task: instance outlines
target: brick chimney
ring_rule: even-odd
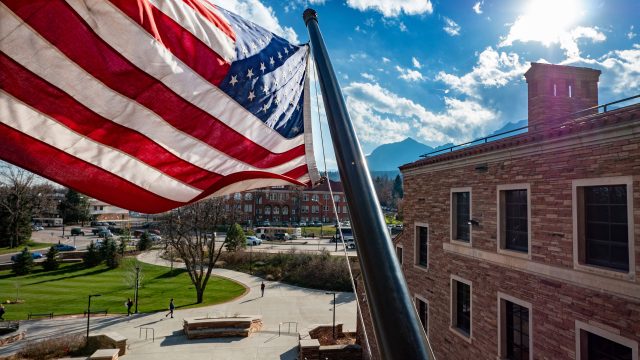
[[[531,63],[531,67],[524,75],[528,84],[528,116],[529,132],[556,126],[567,120],[560,117],[598,105],[598,82],[601,71],[588,68],[537,63]],[[596,113],[597,109],[583,114]]]

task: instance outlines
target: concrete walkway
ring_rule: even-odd
[[[321,291],[307,289],[276,282],[265,282],[266,288],[264,297],[260,297],[260,288],[261,278],[242,273],[224,269],[214,269],[214,275],[223,276],[244,284],[249,290],[244,296],[224,304],[175,311],[173,319],[165,317],[165,313],[141,314],[129,317],[119,316],[108,318],[92,318],[92,333],[114,331],[128,338],[128,352],[123,358],[142,359],[239,359],[297,359],[298,333],[292,325],[290,334],[288,324],[282,328],[283,333],[278,336],[278,324],[285,322],[295,322],[299,332],[314,324],[328,324],[332,323],[333,296]],[[262,315],[264,327],[260,332],[246,338],[188,340],[182,333],[182,319],[187,317],[208,316],[233,316],[237,314]],[[46,320],[21,322],[21,329],[27,330],[29,340],[44,338],[56,334],[82,332],[86,325],[86,319],[69,319],[67,320]],[[356,306],[353,293],[338,293],[336,300],[336,322],[344,324],[345,330],[355,330],[356,322]],[[138,255],[139,261],[169,267],[169,262],[160,258],[157,250]],[[0,357],[17,350],[17,346],[26,343],[22,340],[14,345],[0,349]],[[139,338],[140,328],[149,328],[146,340],[144,330]],[[155,332],[155,341],[151,341],[152,332]],[[182,264],[174,263],[176,267]]]

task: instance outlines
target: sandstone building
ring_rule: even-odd
[[[528,84],[529,128],[526,133],[425,158],[401,167],[404,180],[405,230],[396,240],[396,250],[417,310],[438,359],[578,359],[637,360],[640,340],[640,182],[640,104],[575,112],[598,105],[598,80],[600,72],[592,69],[533,63],[525,75]]]

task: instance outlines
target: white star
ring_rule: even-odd
[[[253,101],[253,100],[255,97],[254,92],[252,91],[250,91],[248,97],[249,100],[252,101]]]
[[[269,103],[265,103],[263,107],[264,112],[266,112],[269,108],[270,107]]]
[[[280,99],[276,97],[275,102],[276,105],[279,105],[280,103]]]
[[[296,110],[299,110],[300,107],[299,104],[296,104]]]
[[[294,133],[299,131],[299,128],[296,126],[292,128],[292,130]]]
[[[268,88],[266,84],[266,82],[263,86],[263,90],[265,94],[267,94],[269,89]]]
[[[257,45],[255,43],[251,43],[251,46],[253,50],[257,50]]]
[[[284,51],[286,55],[287,53],[288,55],[289,51],[285,46]]]
[[[251,67],[248,71],[247,76],[247,77],[251,79],[254,75]]]
[[[237,75],[233,75],[230,81],[229,82],[232,86],[236,86],[234,85],[238,82],[237,78]]]
[[[270,57],[270,61],[269,61],[271,66],[273,66],[275,62],[273,57]]]
[[[244,46],[243,45],[243,49],[242,51],[245,57],[248,55],[248,51],[246,47]]]
[[[282,56],[280,52],[276,53],[278,54],[278,57],[281,61],[282,57]]]
[[[260,65],[260,69],[264,74],[264,72],[266,68],[264,63],[262,61]]]

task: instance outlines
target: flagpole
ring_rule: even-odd
[[[351,224],[354,231],[363,278],[374,329],[380,350],[383,359],[433,359],[427,342],[425,333],[419,321],[393,248],[383,215],[370,177],[367,164],[360,147],[320,31],[315,10],[308,9],[304,11],[303,18],[308,29],[321,87],[326,113],[336,155],[339,170],[350,209]]]

